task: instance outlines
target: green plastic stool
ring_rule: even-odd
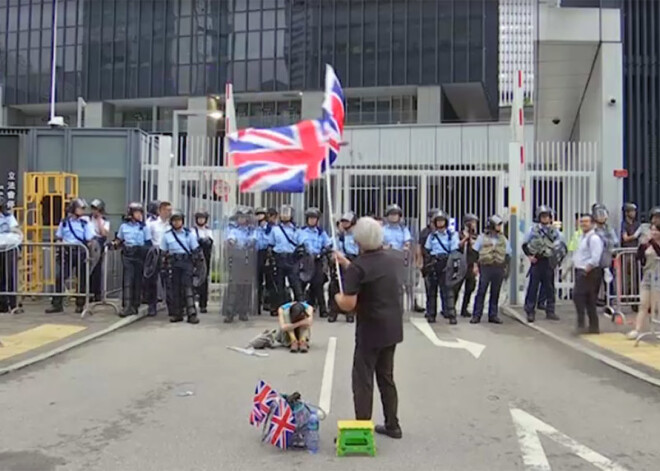
[[[347,421],[338,421],[338,435],[336,444],[337,456],[340,457],[357,454],[368,455],[372,457],[376,455],[376,450],[374,436],[374,425],[372,421],[368,421],[346,420]]]

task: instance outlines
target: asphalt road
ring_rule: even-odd
[[[456,337],[486,345],[479,359],[464,350],[436,346],[411,323],[406,321],[404,342],[397,351],[395,375],[400,394],[400,416],[405,438],[398,441],[377,437],[377,457],[335,458],[333,444],[338,419],[352,419],[350,376],[354,326],[340,322],[331,326],[323,321],[314,326],[311,353],[294,355],[282,350],[272,351],[268,358],[249,357],[226,349],[227,345],[241,345],[274,322],[267,317],[248,324],[222,325],[216,316],[205,315],[200,326],[171,325],[162,319],[148,319],[38,365],[0,378],[0,471],[84,470],[107,471],[258,470],[269,466],[332,470],[581,470],[607,469],[660,470],[660,390],[563,347],[511,320],[501,326],[460,324],[455,327],[439,324],[433,327],[440,339],[454,342]],[[296,451],[283,452],[259,442],[259,432],[248,425],[252,391],[261,377],[283,392],[300,391],[306,399],[318,403],[329,337],[337,337],[330,415],[321,425],[322,448],[318,456]],[[382,418],[377,398],[374,419]],[[545,432],[537,436],[534,426]]]

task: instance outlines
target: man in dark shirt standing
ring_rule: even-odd
[[[360,255],[351,262],[340,253],[336,253],[336,258],[345,270],[344,285],[344,292],[335,295],[335,300],[341,309],[348,312],[353,310],[357,311],[356,340],[353,364],[352,381],[356,420],[372,420],[374,373],[381,395],[386,425],[375,426],[375,432],[394,438],[402,438],[402,433],[397,416],[398,398],[393,376],[395,346],[403,340],[403,308],[401,288],[403,284],[403,253],[392,250],[383,250],[383,230],[381,225],[372,218],[364,217],[357,222],[353,230],[354,238],[360,249]]]

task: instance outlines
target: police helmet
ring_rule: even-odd
[[[144,212],[144,209],[142,204],[138,202],[131,202],[128,206],[127,210],[127,214],[130,216],[135,212]]]
[[[436,213],[438,213],[440,210],[437,208],[431,208],[427,213],[427,218],[430,220],[432,220]]]
[[[543,214],[547,215],[552,218],[554,214],[552,208],[546,205],[541,205],[537,208],[536,213],[536,217],[539,221]]]
[[[264,217],[267,213],[267,211],[265,207],[257,207],[254,212],[256,216],[260,215],[264,215]]]
[[[633,211],[637,211],[638,208],[636,204],[631,202],[628,202],[623,205],[623,212],[625,213]]]
[[[105,204],[103,200],[97,198],[93,200],[92,199],[90,206],[93,209],[103,212],[105,211]]]
[[[311,218],[315,218],[319,219],[321,215],[321,211],[318,208],[314,207],[309,207],[305,212],[305,217],[306,219]]]
[[[147,213],[151,215],[157,215],[160,207],[161,202],[158,200],[154,200],[150,202],[149,202],[147,206]]]
[[[463,224],[466,224],[470,222],[479,222],[479,217],[472,213],[468,213],[463,216]]]
[[[498,226],[504,223],[503,219],[498,215],[492,215],[488,220],[488,226],[487,226],[489,230],[493,230]]]
[[[435,225],[437,221],[441,219],[445,220],[446,223],[448,223],[450,218],[448,214],[443,210],[438,210],[433,217],[432,221],[434,225]]]
[[[87,204],[85,200],[81,198],[74,198],[69,205],[69,213],[74,213],[76,209],[81,208],[81,209],[85,209],[87,208]]]
[[[169,220],[171,225],[175,219],[179,219],[183,222],[181,223],[185,223],[185,219],[183,214],[182,211],[178,210],[174,210],[171,214]]]
[[[291,205],[285,204],[281,206],[280,211],[280,217],[289,218],[289,219],[293,219],[294,215],[294,209]]]
[[[356,216],[354,212],[350,211],[344,213],[341,217],[340,221],[343,222],[349,222],[353,226],[356,222]]]
[[[609,213],[607,208],[604,204],[597,203],[592,206],[592,214],[593,218],[597,220],[603,218],[607,219],[609,217]]]
[[[397,204],[392,204],[386,207],[385,216],[387,217],[393,214],[398,214],[399,216],[403,216],[403,213],[401,207]]]
[[[660,216],[660,206],[658,206],[651,208],[651,210],[649,212],[649,219],[651,220],[653,217]]]
[[[196,221],[201,218],[205,219],[207,222],[209,218],[209,214],[208,211],[204,210],[198,210],[195,214],[195,219]]]

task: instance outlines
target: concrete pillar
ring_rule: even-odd
[[[188,110],[191,111],[199,112],[199,115],[192,115],[182,119],[187,119],[187,131],[189,136],[215,136],[218,123],[218,121],[208,117],[208,112],[216,111],[217,107],[217,102],[209,97],[190,97],[188,100]]]
[[[422,124],[437,124],[441,122],[441,106],[442,98],[440,86],[422,86],[417,88],[417,123]]]
[[[25,117],[24,113],[17,109],[10,107],[5,107],[5,115],[4,126],[10,127],[13,126],[21,126],[25,125]]]
[[[84,112],[85,114],[85,127],[93,128],[112,127],[115,125],[115,107],[109,103],[101,102],[88,102]]]
[[[302,94],[301,113],[301,119],[311,119],[320,118],[322,115],[322,105],[324,97],[324,92],[320,91],[307,91]]]

